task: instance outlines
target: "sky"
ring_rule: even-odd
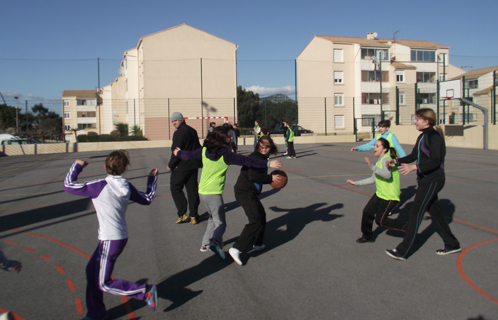
[[[276,93],[284,93],[293,98],[295,89],[295,60],[315,35],[366,37],[367,32],[376,32],[379,38],[392,38],[397,30],[396,39],[425,40],[450,47],[449,62],[468,71],[498,65],[498,39],[495,22],[498,5],[497,0],[453,1],[442,0],[396,1],[388,0],[368,1],[350,0],[346,1],[326,0],[261,1],[213,0],[169,0],[117,1],[18,0],[2,2],[0,25],[0,91],[8,105],[24,107],[27,101],[29,107],[41,102],[51,110],[61,113],[61,99],[63,90],[93,90],[107,85],[116,79],[124,51],[136,47],[141,37],[184,23],[218,37],[237,44],[237,84],[264,97]]]

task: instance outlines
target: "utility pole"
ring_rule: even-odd
[[[15,96],[16,108],[15,106],[16,110],[16,133],[18,133],[18,104],[17,102],[19,97],[17,96]]]

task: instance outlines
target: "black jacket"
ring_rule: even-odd
[[[182,150],[191,151],[201,148],[199,141],[198,135],[196,130],[189,126],[184,122],[182,122],[173,135],[173,139],[171,149],[172,152],[178,147]],[[202,159],[196,159],[185,161],[175,156],[171,153],[171,157],[168,166],[172,170],[179,171],[183,171],[197,169],[202,167]]]
[[[256,194],[260,194],[262,189],[262,184],[269,184],[272,182],[272,178],[271,174],[267,174],[268,168],[258,168],[243,166],[241,169],[240,174],[236,183],[234,187],[235,192],[249,193]],[[251,157],[261,159],[268,159],[259,152],[254,152],[248,156]],[[256,187],[255,183],[259,183],[260,189]]]

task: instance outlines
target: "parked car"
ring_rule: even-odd
[[[295,136],[301,136],[303,134],[313,133],[313,131],[311,130],[305,129],[301,126],[295,124],[291,126],[291,127],[294,132]]]
[[[9,140],[5,140],[1,141],[1,145],[13,145],[30,144],[36,144],[40,143],[40,141],[33,139],[13,139]]]
[[[278,126],[277,126],[273,129],[269,129],[270,134],[284,134],[285,132],[285,128]]]

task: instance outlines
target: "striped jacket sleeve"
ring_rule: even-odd
[[[77,182],[78,175],[80,174],[83,169],[81,165],[74,163],[71,167],[65,179],[64,184],[64,191],[71,194],[88,197],[96,198],[100,193],[106,185],[108,183],[103,179],[95,180],[81,183]]]
[[[129,199],[133,201],[143,205],[149,205],[152,201],[154,198],[157,186],[157,176],[148,176],[147,187],[147,188],[146,192],[142,192],[137,190],[131,183],[129,183],[131,194]]]

